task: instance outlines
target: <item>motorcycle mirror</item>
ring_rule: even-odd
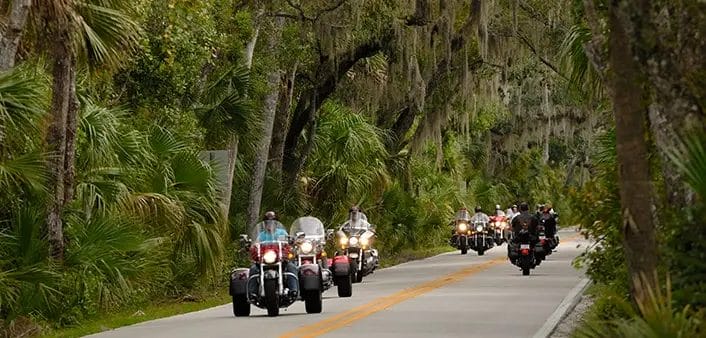
[[[332,229],[327,229],[326,232],[326,238],[330,240],[333,236],[334,234],[334,230]]]

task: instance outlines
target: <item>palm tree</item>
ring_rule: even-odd
[[[77,123],[78,101],[76,97],[76,73],[77,61],[83,61],[91,65],[103,63],[115,63],[124,51],[133,49],[137,43],[140,32],[138,25],[127,15],[130,4],[128,0],[93,0],[85,1],[63,0],[38,0],[40,27],[45,28],[49,55],[52,61],[52,77],[51,121],[47,138],[47,146],[52,155],[49,161],[49,181],[50,197],[47,204],[47,216],[46,223],[52,255],[57,260],[63,260],[64,246],[62,220],[62,212],[65,204],[73,199],[75,144]]]

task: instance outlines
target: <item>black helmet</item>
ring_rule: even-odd
[[[529,211],[529,205],[527,203],[523,202],[524,203],[521,203],[519,207],[520,211]]]
[[[357,206],[353,206],[349,209],[349,213],[352,212],[360,211],[360,208]]]
[[[483,211],[481,210],[483,209],[479,206],[476,206],[474,210],[476,213]]]

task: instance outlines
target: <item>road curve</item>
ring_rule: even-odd
[[[324,294],[323,314],[306,314],[303,302],[298,302],[289,308],[281,310],[279,317],[271,318],[266,316],[266,311],[253,307],[250,317],[234,318],[230,304],[200,311],[142,323],[89,336],[102,338],[117,337],[135,338],[140,337],[230,337],[248,334],[261,337],[407,337],[532,337],[543,326],[565,297],[583,279],[583,274],[571,267],[571,260],[585,249],[586,243],[572,231],[561,231],[562,242],[554,253],[528,276],[522,276],[520,271],[506,260],[506,246],[494,248],[481,257],[471,251],[466,255],[460,255],[458,251],[381,270],[365,278],[362,284],[354,284],[353,298],[338,298],[334,288]]]

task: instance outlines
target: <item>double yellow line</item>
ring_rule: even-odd
[[[503,256],[485,262],[468,267],[444,276],[411,288],[405,289],[389,296],[377,298],[370,302],[313,324],[300,327],[293,331],[283,334],[278,338],[293,338],[297,337],[306,338],[316,337],[341,328],[383,310],[407,300],[424,294],[445,286],[459,281],[465,278],[507,261],[507,257]],[[582,236],[580,234],[568,237],[562,243],[572,242]]]
[[[471,266],[423,284],[410,288],[401,291],[389,296],[378,298],[368,303],[331,317],[311,325],[307,325],[285,334],[281,335],[280,338],[309,337],[316,337],[337,329],[338,329],[409,299],[416,297],[447,285],[461,280],[469,276],[504,262],[506,262],[507,257],[500,257],[483,263]]]

